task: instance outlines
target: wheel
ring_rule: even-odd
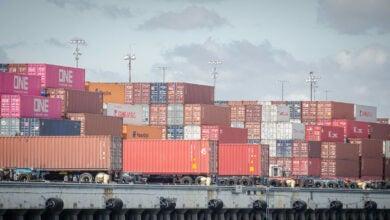
[[[280,186],[280,184],[278,180],[272,179],[271,181],[270,179],[269,185],[275,187],[276,187]]]
[[[30,175],[28,174],[23,173],[22,175],[21,173],[18,180],[21,182],[29,182],[30,180]]]
[[[185,176],[180,179],[180,183],[184,185],[191,185],[192,183],[192,178],[188,176]]]
[[[314,186],[317,188],[323,188],[323,184],[324,186],[323,182],[319,181],[318,181],[316,182],[315,182]]]
[[[350,182],[349,184],[349,188],[352,189],[357,189],[358,188],[358,184],[355,182]]]
[[[330,188],[334,188],[338,187],[337,183],[332,181],[331,181],[327,183],[327,187]]]
[[[250,178],[244,177],[243,179],[242,177],[241,184],[244,186],[248,186],[252,185],[252,182]]]
[[[232,186],[237,184],[237,182],[235,178],[231,178],[229,179],[228,180],[227,185]]]
[[[195,179],[195,182],[194,180],[195,185],[201,185],[202,183],[202,179],[206,177],[201,176],[197,176]]]
[[[80,176],[79,182],[84,183],[91,183],[93,180],[93,178],[92,174],[88,173],[82,173]]]

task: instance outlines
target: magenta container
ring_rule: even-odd
[[[36,76],[29,76],[21,74],[7,73],[3,72],[5,73],[0,73],[0,94],[13,94],[34,95],[39,96],[41,92],[41,84],[40,77]]]

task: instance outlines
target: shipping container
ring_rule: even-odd
[[[63,88],[75,90],[80,90],[85,91],[85,69],[63,66],[47,64],[28,64],[27,71],[27,75],[41,76],[41,84],[42,88]]]
[[[374,123],[370,123],[369,126],[369,138],[371,139],[375,139],[390,140],[390,124],[384,124]]]
[[[166,139],[171,140],[183,140],[184,138],[184,127],[180,125],[168,125],[166,129],[167,137]]]
[[[131,100],[131,97],[127,97],[132,94],[130,93],[132,92],[127,91],[129,87],[128,88],[128,83],[112,83],[92,82],[85,82],[85,87],[88,91],[93,92],[101,92],[103,95],[103,102],[106,103],[114,103],[125,104],[125,101],[126,100]],[[126,103],[127,104],[134,104],[132,103]]]
[[[246,109],[244,105],[229,105],[230,109],[230,113],[231,121],[244,122],[245,122],[245,115]]]
[[[42,169],[48,171],[66,171],[95,170],[111,172],[112,171],[122,171],[122,142],[120,137],[104,136],[87,136],[83,137],[77,136],[56,136],[48,137],[44,136],[36,137],[0,137],[0,167],[12,167],[19,168],[32,167],[36,169]]]
[[[338,142],[322,142],[321,145],[321,158],[326,159],[348,159],[355,160],[359,158],[359,146],[358,144],[354,144]]]
[[[342,159],[321,159],[321,177],[324,178],[348,178],[355,179],[359,178],[359,159],[354,160]]]
[[[293,176],[306,176],[319,177],[321,173],[321,159],[319,158],[292,158],[292,170],[291,172]]]
[[[123,140],[123,172],[135,172],[144,174],[175,175],[173,174],[192,175],[212,175],[218,173],[217,158],[218,146],[216,142],[208,141],[173,140]]]
[[[246,123],[251,122],[261,122],[262,112],[262,106],[260,105],[245,105],[245,121]]]
[[[300,121],[302,114],[302,102],[300,101],[287,101],[287,106],[289,107],[290,113],[290,119],[299,119]]]
[[[167,94],[167,103],[170,104],[214,104],[214,87],[205,85],[201,85],[188,83],[172,82],[167,84],[168,89]]]
[[[0,136],[20,136],[20,122],[19,118],[0,118]]]
[[[241,121],[232,121],[230,126],[236,128],[245,128],[245,122]]]
[[[318,101],[302,101],[301,111],[302,111],[301,119],[302,123],[309,124],[309,125],[315,123],[317,120],[318,119],[317,114]]]
[[[20,136],[80,136],[80,131],[81,125],[80,121],[75,121],[60,119],[50,119],[28,118],[17,119],[20,121],[20,133],[19,131]]]
[[[383,158],[381,157],[375,158],[371,158],[361,157],[360,166],[360,175],[361,179],[369,180],[369,177],[372,177],[371,180],[375,180],[382,179],[383,171]]]
[[[318,101],[317,110],[317,119],[348,119],[353,120],[354,118],[354,104],[338,102],[330,101]]]
[[[288,122],[290,119],[290,115],[289,117],[290,112],[289,107],[285,105],[262,105],[262,122]]]
[[[389,181],[390,181],[390,158],[384,158],[384,180]]]
[[[282,157],[291,158],[292,156],[292,145],[293,141],[291,140],[276,140],[276,157]]]
[[[276,125],[276,139],[284,140],[288,140],[292,139],[297,140],[304,140],[305,138],[305,125],[303,124],[294,123],[286,122],[278,122]]]
[[[167,102],[167,83],[150,83],[150,103],[153,104],[166,104]]]
[[[248,142],[246,143],[251,144],[260,144],[261,142],[261,140],[259,139],[248,139]]]
[[[167,104],[150,104],[149,116],[150,124],[150,125],[157,126],[166,126],[167,124]]]
[[[343,142],[344,140],[344,130],[342,127],[328,126],[308,125],[306,125],[306,131],[305,136],[306,134],[306,140],[317,141],[324,141],[339,142]]]
[[[195,104],[186,104],[184,107],[184,125],[211,125],[230,126],[231,122],[230,117],[230,108],[228,107],[211,105]]]
[[[271,104],[274,105],[283,105],[283,106],[287,105],[287,101],[271,101]]]
[[[8,65],[10,64],[0,64],[0,72],[9,72]]]
[[[84,113],[67,113],[65,118],[72,120],[81,122],[81,128],[80,133],[82,136],[93,135],[110,135],[120,137],[122,137],[122,133],[123,125],[122,118],[118,117],[100,115],[96,114]]]
[[[295,140],[293,141],[292,152],[292,157],[295,158],[320,158],[321,156],[321,142],[319,141],[313,141],[299,140]]]
[[[354,144],[358,144],[359,146],[359,156],[365,157],[368,158],[374,158],[383,157],[383,141],[381,140],[371,139],[351,138],[352,139],[348,139],[349,143]]]
[[[354,117],[356,121],[369,122],[376,122],[377,116],[377,108],[373,106],[368,106],[355,104],[354,107]]]
[[[377,118],[376,123],[383,124],[390,124],[390,118]]]
[[[41,94],[41,84],[40,77],[36,76],[29,76],[20,74],[6,73],[0,73],[0,94],[18,94],[27,95],[40,96]]]
[[[369,123],[365,122],[351,120],[341,119],[336,119],[332,120],[332,126],[336,126],[343,127],[344,129],[344,138],[368,138]]]
[[[262,156],[261,149],[262,151],[261,145],[249,144],[219,144],[218,153],[218,176],[262,176]]]
[[[154,127],[150,126],[130,125],[123,125],[123,139],[162,139],[162,128]]]
[[[227,106],[228,106],[228,102],[230,101],[224,100],[216,100],[215,102],[214,100],[214,105]]]
[[[184,124],[184,105],[182,104],[168,104],[167,107],[167,125],[178,125],[183,126]]]
[[[8,70],[7,72],[20,74],[25,75],[27,75],[28,69],[28,64],[8,64],[7,66]]]
[[[384,140],[383,143],[383,154],[385,158],[390,158],[390,140]]]
[[[269,156],[272,157],[276,157],[276,139],[261,139],[261,145],[268,145],[269,147]]]
[[[167,138],[167,127],[165,126],[150,126],[153,127],[160,129],[161,129],[162,135],[161,133],[161,138],[162,140],[166,140]]]
[[[132,96],[130,96],[130,100],[132,100],[127,104],[150,104],[150,83],[132,83]]]
[[[46,89],[46,93],[47,97],[53,98],[57,98],[61,99],[62,103],[61,110],[63,115],[69,112],[72,113],[82,113],[103,114],[103,94],[99,92],[93,92],[85,91],[73,90],[58,88],[50,88]]]
[[[260,139],[261,137],[261,122],[246,122],[245,124],[245,128],[249,131],[248,132],[247,138],[250,139]]]
[[[271,157],[270,155],[269,162],[269,176],[277,176],[290,177],[292,173],[292,158],[278,157]],[[279,173],[280,171],[281,168],[282,173]]]
[[[56,98],[50,98],[38,96],[20,95],[1,95],[1,108],[0,106],[1,112],[0,117],[13,117],[11,118],[20,117],[48,118],[61,118],[61,100]]]
[[[227,127],[217,126],[208,125],[204,125],[202,126],[201,127],[201,139],[204,140],[208,140],[219,141],[219,143],[247,143],[248,139],[248,129]]]
[[[197,125],[187,125],[185,126],[184,127],[184,139],[187,140],[201,140],[201,126]]]
[[[261,125],[261,139],[272,139],[276,140],[277,138],[277,123],[275,122],[262,122]]]
[[[105,103],[103,104],[104,108],[104,115],[111,116],[119,117],[123,118],[123,124],[134,125],[149,125],[149,105],[145,104],[125,104],[109,103]]]

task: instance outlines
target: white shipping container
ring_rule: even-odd
[[[201,126],[195,125],[186,125],[188,126],[184,126],[184,140],[200,140],[201,138]]]
[[[305,134],[306,129],[304,124],[300,123],[292,123],[292,138],[290,139],[297,140],[305,140],[306,135]]]
[[[300,119],[292,119],[290,118],[289,122],[292,123],[302,123],[302,120]]]
[[[179,125],[183,126],[184,124],[184,105],[182,104],[168,104],[167,109],[167,124],[170,125]]]
[[[277,108],[277,121],[280,122],[288,122],[290,119],[290,111],[289,106],[285,105],[278,105]]]
[[[383,153],[385,157],[386,158],[390,158],[390,140],[384,140],[383,143]]]
[[[262,105],[262,122],[276,122],[277,120],[277,106],[273,105]]]
[[[137,104],[133,105],[129,104],[105,103],[103,106],[104,108],[105,115],[109,116],[122,117],[123,119],[123,124],[134,125],[149,125],[149,105],[145,104]]]
[[[261,125],[261,139],[277,139],[277,123],[275,122],[262,122]]]
[[[355,104],[354,107],[354,116],[356,121],[371,122],[376,122],[377,116],[377,108],[373,106],[368,106]]]
[[[245,122],[239,121],[237,122],[231,122],[231,127],[238,128],[245,128]]]
[[[278,122],[276,125],[276,139],[281,140],[304,140],[305,138],[305,125],[303,124],[298,123],[282,122]]]

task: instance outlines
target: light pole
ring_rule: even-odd
[[[213,69],[212,76],[214,81],[213,85],[214,85],[215,88],[216,86],[216,81],[218,74],[217,69],[217,65],[221,65],[222,63],[222,61],[218,60],[212,60],[208,62],[209,64],[213,65]]]
[[[131,64],[132,60],[136,60],[136,58],[135,54],[134,54],[128,53],[130,54],[125,55],[123,59],[126,60],[128,60],[129,64],[128,62],[129,74],[129,83],[131,83]]]
[[[159,66],[161,67],[157,67],[161,70],[162,70],[163,78],[163,82],[165,82],[165,71],[169,68],[166,66]]]
[[[320,78],[321,77],[314,76],[314,74],[315,73],[311,72],[310,71],[309,76],[306,80],[307,83],[310,83],[310,101],[314,101],[313,100],[313,93],[314,95],[315,96],[315,88],[317,88],[317,83]],[[316,98],[314,96],[314,99]]]
[[[281,83],[282,87],[282,101],[284,101],[284,83],[287,83],[289,81],[285,80],[277,80]]]
[[[73,53],[74,57],[75,55],[76,67],[78,67],[79,56],[80,56],[83,54],[80,52],[79,45],[86,45],[86,41],[82,39],[78,38],[74,38],[70,40],[69,43],[77,45],[76,46],[75,51]]]
[[[325,99],[327,102],[328,98],[328,93],[333,91],[329,90],[325,90]]]

